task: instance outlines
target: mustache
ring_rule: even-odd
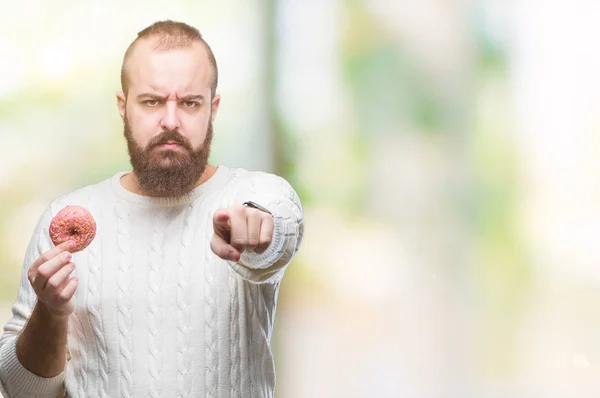
[[[193,150],[192,146],[188,140],[175,130],[168,130],[170,131],[165,131],[159,135],[155,137],[150,140],[147,146],[147,150],[150,150],[160,145],[165,144],[169,142],[174,142],[178,144],[191,151]]]

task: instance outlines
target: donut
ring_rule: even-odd
[[[49,235],[54,245],[58,245],[68,240],[72,240],[76,243],[76,247],[71,252],[78,252],[83,250],[91,243],[95,236],[96,232],[96,224],[94,219],[90,212],[81,206],[77,206],[69,205],[60,210],[54,217],[51,222],[49,228]]]

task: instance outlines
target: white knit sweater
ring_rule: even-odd
[[[287,266],[298,250],[303,237],[303,218],[301,204],[295,191],[283,178],[271,174],[221,166],[213,176],[183,200],[157,199],[136,195],[124,189],[120,183],[121,172],[97,184],[83,188],[54,201],[40,219],[26,253],[18,297],[0,340],[0,390],[5,397],[57,397],[64,383],[69,397],[273,397],[275,384],[274,365],[270,345],[279,284]],[[26,275],[28,267],[43,253],[53,247],[48,234],[48,226],[53,216],[66,205],[82,205],[91,212],[97,222],[97,235],[89,247],[74,255],[75,273],[80,281],[74,299],[76,309],[69,319],[68,346],[71,358],[63,372],[54,378],[42,378],[26,370],[16,358],[15,345],[19,331],[24,327],[37,300]],[[212,216],[216,209],[241,204],[248,199],[271,210],[275,220],[273,240],[267,251],[260,255],[244,251],[239,264],[219,259],[209,247],[213,231]]]

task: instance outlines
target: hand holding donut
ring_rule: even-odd
[[[75,265],[71,262],[72,253],[80,251],[87,247],[95,237],[96,227],[94,219],[87,210],[79,206],[67,206],[60,211],[56,215],[52,220],[49,227],[49,233],[52,241],[56,246],[44,254],[33,263],[28,271],[28,278],[38,297],[38,301],[45,305],[49,312],[57,316],[67,316],[73,312],[74,308],[71,300],[78,286],[78,281],[76,277],[70,278],[70,273],[75,270]]]
[[[72,256],[70,251],[74,250],[76,245],[74,241],[66,241],[46,252],[32,264],[28,271],[28,278],[38,298],[38,302],[44,305],[51,314],[61,317],[70,315],[74,309],[71,299],[76,291],[78,284],[77,277],[69,278],[70,273],[75,269],[75,265],[71,262]]]

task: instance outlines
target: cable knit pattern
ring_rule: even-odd
[[[86,347],[87,339],[84,333],[82,323],[78,316],[74,315],[70,318],[71,327],[75,332],[77,336],[77,350],[72,360],[74,361],[76,369],[79,375],[78,392],[80,396],[85,396],[86,392],[88,379],[87,374],[87,364],[88,360]]]
[[[97,247],[97,242],[88,246],[87,255],[87,272],[84,272],[85,276],[85,284],[88,288],[88,293],[84,295],[77,293],[74,300],[76,308],[86,307],[91,311],[76,311],[70,319],[72,327],[76,334],[78,343],[75,355],[72,360],[76,369],[80,375],[79,379],[78,388],[79,394],[83,396],[88,394],[89,389],[87,376],[89,372],[90,366],[88,359],[88,350],[93,345],[87,343],[91,336],[86,335],[84,325],[88,325],[90,330],[95,334],[95,345],[97,350],[103,339],[102,333],[98,331],[98,324],[99,315],[98,311],[90,306],[90,301],[98,297],[97,281],[93,278],[98,275],[96,261],[98,256]],[[97,219],[98,216],[94,202],[94,187],[92,187],[89,194],[85,205]],[[80,296],[84,304],[83,306],[78,303]],[[101,356],[101,352],[97,352],[97,356]],[[95,241],[100,239],[97,234]],[[93,319],[96,315],[98,319]],[[83,279],[80,274],[80,279]]]
[[[69,398],[112,397],[188,397],[273,398],[275,383],[273,358],[270,346],[279,282],[301,243],[303,233],[302,208],[296,194],[286,181],[271,174],[219,166],[217,172],[207,181],[182,198],[149,198],[127,191],[121,184],[122,171],[93,186],[84,187],[52,202],[38,223],[25,257],[18,297],[0,340],[0,393],[6,397],[20,393],[22,397],[56,398],[64,382]],[[72,358],[65,372],[49,379],[37,376],[26,370],[16,357],[15,341],[28,320],[36,300],[27,276],[27,270],[34,260],[53,246],[48,234],[48,227],[53,214],[65,205],[80,205],[88,208],[96,220],[98,233],[91,245],[75,257],[80,284],[75,301],[76,312],[69,319],[68,343]],[[245,251],[239,264],[219,258],[210,249],[213,210],[238,205],[248,200],[253,200],[273,212],[275,224],[271,246],[262,254]]]
[[[88,293],[86,299],[86,307],[88,308],[90,325],[94,336],[98,361],[97,360],[99,379],[97,382],[97,393],[100,398],[108,398],[107,391],[109,381],[108,378],[108,360],[105,337],[103,331],[104,327],[101,314],[102,308],[100,294],[102,280],[101,276],[99,252],[99,247],[102,240],[102,228],[97,228],[95,239],[88,248]],[[91,194],[88,209],[96,219],[102,219],[102,207],[96,204]]]
[[[256,286],[248,286],[246,293],[247,314],[246,319],[247,324],[246,327],[248,335],[249,346],[248,353],[248,361],[250,384],[250,397],[255,397],[257,390],[257,371],[259,370],[256,365],[256,361],[254,347],[257,341],[255,334],[256,330],[253,326],[256,308],[255,301],[253,294],[256,289]]]
[[[189,277],[190,273],[190,259],[192,251],[191,247],[194,239],[195,221],[195,206],[192,204],[187,206],[185,211],[183,228],[181,236],[181,246],[178,253],[177,294],[177,330],[176,334],[177,346],[177,397],[191,397],[191,392],[192,382],[190,372],[192,366],[190,353],[191,341],[190,329],[191,321],[191,286]]]
[[[131,272],[130,252],[131,248],[130,225],[129,215],[122,201],[116,203],[117,222],[118,246],[119,251],[118,255],[117,302],[117,315],[119,348],[120,386],[120,396],[127,398],[131,397],[133,393],[133,360],[132,355],[133,345],[131,331],[132,333],[132,304],[130,299],[131,289],[131,281],[132,277]]]
[[[162,213],[164,210],[159,208],[154,210],[152,217],[151,225],[152,235],[150,243],[150,260],[149,264],[147,286],[149,319],[148,332],[148,346],[149,356],[148,367],[150,375],[149,390],[150,397],[159,397],[161,393],[162,347],[161,324],[162,326],[161,311],[161,300],[160,293],[162,282],[161,272],[163,259],[164,227],[164,218]]]
[[[260,382],[265,376],[265,367],[264,358],[260,355],[264,350],[263,346],[266,342],[266,336],[267,330],[261,320],[266,318],[265,310],[264,306],[265,306],[262,289],[260,285],[255,285],[253,291],[254,295],[255,317],[253,317],[253,322],[258,324],[259,328],[253,325],[253,330],[255,330],[257,335],[253,349],[255,360],[255,365],[257,369],[255,373],[257,378],[256,386],[261,389],[265,387]]]
[[[218,313],[217,310],[217,298],[218,290],[216,284],[216,265],[212,259],[210,249],[205,251],[205,277],[204,292],[205,314],[205,359],[206,363],[205,374],[205,395],[207,398],[212,397],[217,397],[219,356],[217,350],[218,337],[217,332]],[[206,219],[205,224],[206,236],[211,236],[212,224]]]
[[[238,397],[241,389],[240,371],[239,360],[240,362],[239,329],[239,311],[238,298],[235,293],[238,289],[238,277],[234,272],[229,272],[230,311],[230,364],[231,362],[230,371],[231,384],[230,387],[230,398],[234,398]]]

